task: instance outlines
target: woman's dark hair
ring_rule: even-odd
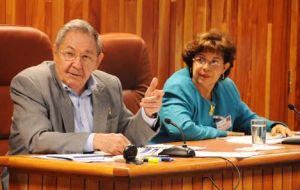
[[[199,35],[193,40],[187,43],[182,55],[184,63],[188,66],[189,70],[192,68],[193,62],[193,58],[198,54],[202,52],[211,52],[220,53],[223,55],[224,63],[228,63],[231,65],[230,66],[224,74],[224,77],[227,77],[229,75],[230,71],[233,66],[233,62],[235,58],[236,48],[235,46],[226,35],[217,31],[213,30],[212,31],[204,33]]]

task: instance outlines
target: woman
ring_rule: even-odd
[[[158,143],[170,141],[180,141],[182,138],[179,130],[169,124],[164,123],[166,117],[170,119],[180,127],[182,128],[187,140],[196,140],[227,136],[237,134],[231,131],[242,132],[251,135],[250,120],[256,118],[261,118],[249,109],[249,108],[241,99],[237,88],[232,80],[228,76],[233,65],[236,49],[232,42],[224,35],[216,31],[212,31],[198,36],[197,38],[187,44],[183,54],[183,59],[187,67],[178,71],[171,76],[165,84],[164,89],[165,94],[163,100],[163,105],[159,113],[163,125],[162,126],[159,134],[154,138],[152,142]],[[285,136],[289,136],[293,133],[281,123],[267,120],[267,130],[276,133],[278,132]]]

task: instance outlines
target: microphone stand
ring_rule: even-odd
[[[169,124],[173,126],[179,130],[181,134],[182,142],[183,140],[183,145],[180,147],[177,146],[168,148],[163,150],[163,151],[158,154],[161,155],[167,155],[175,157],[194,157],[195,155],[195,151],[187,146],[185,136],[181,128],[176,125],[171,119],[166,118],[164,121],[167,124]]]
[[[300,143],[300,138],[298,137],[290,137],[285,139],[281,142],[284,144],[294,144],[299,145]],[[296,113],[297,116],[300,117],[300,113],[299,110],[295,107],[296,106],[292,104],[288,104],[288,108]]]
[[[288,104],[288,108],[296,113],[297,116],[300,117],[300,111],[295,107],[296,106],[292,104]]]

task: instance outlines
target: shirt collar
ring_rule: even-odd
[[[93,75],[92,73],[91,75],[87,82],[85,86],[85,90],[82,92],[82,96],[84,94],[89,95],[93,92],[92,91],[96,89],[98,82],[96,81],[94,76]],[[64,89],[65,90],[69,93],[71,93],[77,95],[78,95],[74,90],[67,85],[65,83],[61,82]]]

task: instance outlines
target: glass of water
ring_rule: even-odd
[[[266,125],[266,120],[264,119],[252,119],[251,122],[251,127],[252,143],[254,146],[259,145],[265,145],[266,143]]]

